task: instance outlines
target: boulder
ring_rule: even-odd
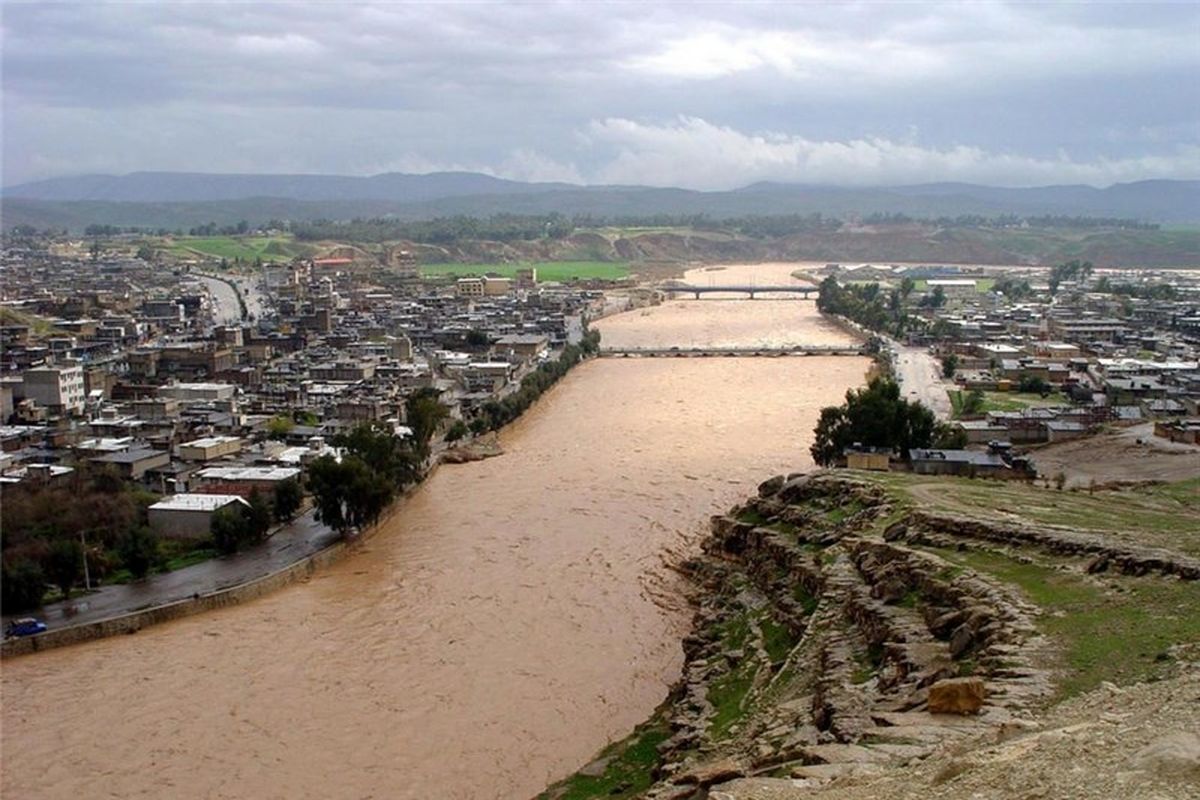
[[[978,714],[983,705],[986,693],[985,684],[982,678],[975,677],[943,679],[929,687],[928,710],[933,713]]]
[[[696,766],[673,780],[674,784],[685,785],[695,785],[704,788],[714,785],[745,776],[745,768],[731,759],[723,759]]]

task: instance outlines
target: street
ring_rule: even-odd
[[[950,418],[952,409],[946,386],[941,376],[941,363],[923,347],[914,347],[903,345],[893,340],[887,340],[894,354],[893,362],[896,379],[900,385],[902,396],[909,400],[916,400],[933,410],[938,419],[945,420]]]
[[[49,604],[38,610],[13,616],[35,616],[43,620],[51,629],[114,617],[142,609],[186,599],[194,594],[206,594],[270,574],[323,549],[337,539],[337,534],[313,519],[313,511],[308,511],[260,544],[234,556],[216,558],[167,573],[152,576],[144,581],[119,585],[104,586],[91,593],[84,594],[81,588],[71,600]]]

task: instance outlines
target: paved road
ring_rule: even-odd
[[[941,364],[926,348],[905,346],[893,341],[890,343],[895,354],[894,362],[895,374],[900,385],[902,394],[906,399],[919,401],[931,409],[939,419],[948,420],[952,412],[951,403],[946,392],[948,388],[941,377]]]
[[[70,601],[51,604],[37,611],[13,616],[37,616],[53,628],[105,619],[138,610],[187,598],[196,593],[205,594],[242,583],[272,573],[324,548],[337,539],[336,533],[313,519],[313,512],[309,511],[256,547],[233,556],[218,558],[150,578],[142,582],[102,587],[90,594],[74,596]]]
[[[196,278],[208,287],[213,299],[213,322],[218,325],[237,325],[242,321],[241,308],[235,290],[223,280],[197,273],[193,273]],[[248,315],[256,320],[262,317],[263,311],[262,295],[255,281],[251,278],[231,275],[229,279],[235,283],[245,302]]]

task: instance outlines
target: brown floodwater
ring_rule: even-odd
[[[2,793],[5,798],[145,797],[150,798],[524,798],[586,762],[595,752],[649,715],[678,674],[689,613],[669,562],[693,551],[709,517],[749,494],[765,476],[810,467],[807,449],[818,410],[861,381],[868,362],[850,357],[596,360],[579,366],[501,437],[507,454],[493,460],[441,468],[352,556],[307,581],[254,602],[83,645],[7,660],[2,664]],[[743,330],[840,337],[816,316],[811,304],[793,300],[704,301],[603,320],[598,327],[656,342],[658,320],[694,314],[698,326],[721,314]]]

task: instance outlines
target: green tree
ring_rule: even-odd
[[[977,388],[969,391],[962,399],[960,415],[976,415],[982,412],[986,402],[986,398],[982,390]]]
[[[82,572],[82,564],[83,552],[81,544],[72,537],[51,542],[44,564],[47,575],[52,583],[61,590],[64,599],[69,599],[71,589],[76,585]]]
[[[445,441],[451,443],[459,441],[469,433],[469,429],[466,423],[461,419],[455,421],[448,430],[444,437]]]
[[[875,377],[865,389],[848,391],[844,405],[823,408],[815,432],[815,440],[810,450],[815,461],[823,466],[835,463],[847,447],[856,444],[868,447],[887,448],[907,459],[910,449],[930,446],[935,428],[934,414],[918,402],[911,403],[901,398],[899,386],[892,380]]]
[[[273,417],[267,422],[266,429],[269,438],[276,440],[284,440],[295,426],[294,420],[289,416],[284,414],[280,414]]]
[[[957,354],[950,353],[943,357],[941,361],[942,369],[942,377],[948,379],[953,379],[959,363]]]
[[[271,503],[263,492],[256,490],[249,495],[249,507],[246,511],[247,521],[247,542],[258,542],[264,539],[270,528],[272,517]]]
[[[933,441],[933,447],[940,449],[965,449],[968,443],[967,433],[960,425],[938,422],[935,426]]]
[[[303,499],[303,489],[299,481],[293,478],[289,478],[276,484],[274,491],[274,514],[277,521],[283,522],[292,520],[299,509]]]
[[[1052,386],[1044,379],[1038,376],[1028,375],[1022,375],[1018,385],[1019,391],[1027,393],[1037,393],[1045,397],[1052,391]]]
[[[251,525],[248,514],[244,507],[239,503],[230,505],[213,512],[210,523],[210,531],[215,546],[222,553],[227,555],[235,553],[248,541],[252,538]]]
[[[331,456],[321,456],[309,466],[308,485],[314,500],[317,519],[345,537],[351,530],[362,528],[375,522],[396,494],[396,484],[372,469],[358,456],[347,454],[339,461]]]
[[[465,339],[466,345],[470,348],[478,350],[486,348],[492,343],[487,333],[481,330],[471,329],[466,335]]]
[[[449,415],[449,409],[440,402],[438,390],[431,388],[422,388],[410,395],[405,401],[406,423],[412,431],[418,452],[424,460],[428,453],[428,445],[440,425]]]
[[[159,542],[157,536],[148,528],[140,526],[131,529],[123,536],[119,544],[118,553],[122,563],[135,579],[143,579],[156,564],[159,558]]]
[[[425,456],[418,452],[415,444],[404,441],[383,424],[364,423],[358,425],[347,434],[337,437],[334,442],[344,448],[382,478],[397,487],[415,483],[421,476],[421,466]]]
[[[6,614],[28,610],[40,606],[45,592],[46,581],[41,567],[35,562],[23,558],[14,561],[11,565],[6,562],[0,572],[0,601]]]

